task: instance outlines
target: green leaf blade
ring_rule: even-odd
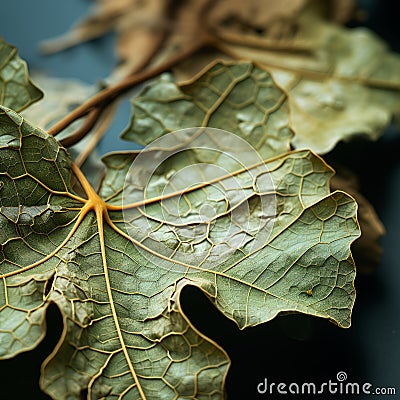
[[[125,139],[136,141],[141,144],[147,144],[168,133],[179,129],[206,126],[225,130],[234,133],[248,141],[266,159],[290,150],[289,144],[292,134],[289,124],[287,107],[285,94],[275,85],[270,75],[265,71],[250,63],[221,63],[217,62],[196,79],[180,86],[173,83],[166,78],[154,83],[144,90],[141,96],[132,100],[133,114],[130,127],[122,134]]]
[[[31,104],[41,99],[44,94],[29,80],[26,63],[18,56],[16,48],[7,44],[1,37],[0,40],[0,104],[4,106],[15,110],[20,111],[26,108]]]
[[[171,155],[168,146],[143,152],[148,164],[131,176],[130,166],[139,156],[135,153],[114,154],[105,158],[108,171],[98,196],[93,190],[57,140],[27,123],[7,108],[0,115],[3,144],[0,150],[2,190],[6,193],[0,211],[1,235],[0,353],[3,358],[34,347],[45,334],[44,317],[49,303],[56,303],[63,317],[64,329],[61,341],[42,367],[41,387],[54,399],[78,399],[82,397],[116,399],[224,398],[224,383],[229,364],[229,357],[218,345],[198,332],[183,313],[180,303],[181,290],[189,284],[202,290],[225,316],[233,320],[242,328],[265,322],[282,313],[298,312],[329,319],[344,327],[349,326],[354,297],[354,266],[349,247],[359,235],[355,201],[343,192],[329,193],[330,167],[310,151],[288,151],[288,137],[283,137],[274,151],[274,124],[268,125],[278,112],[287,128],[287,112],[284,95],[273,86],[270,99],[264,92],[260,102],[272,102],[275,108],[257,129],[268,128],[262,140],[256,136],[257,150],[266,157],[263,161],[249,157],[253,164],[245,167],[228,159],[227,152],[245,153],[244,147],[224,141],[224,136],[204,136],[206,143],[213,139],[224,147],[215,158],[209,148],[194,149],[189,146]],[[208,92],[215,74],[222,93],[229,98],[240,83],[270,78],[247,63],[237,70],[244,72],[239,83],[234,78],[225,90],[220,80],[230,67],[217,67],[203,81]],[[212,181],[205,175],[205,164],[227,170]],[[172,178],[175,170],[185,171],[183,184],[197,182],[198,186],[186,188]],[[209,103],[214,111],[204,110],[204,115],[225,120],[218,108]],[[129,191],[133,176],[135,185],[131,204],[124,203],[124,194]],[[165,185],[170,183],[178,195],[162,196]],[[184,97],[184,107],[178,104],[177,114],[194,106]],[[158,166],[148,182],[145,177],[154,165]],[[231,99],[237,116],[242,108]],[[186,135],[184,140],[191,144],[194,136]],[[155,132],[161,138],[169,129]],[[22,301],[17,295],[22,292],[28,294]],[[202,173],[205,180],[195,181]],[[246,136],[240,129],[235,133]]]

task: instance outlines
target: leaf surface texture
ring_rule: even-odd
[[[44,318],[47,306],[55,302],[62,312],[65,329],[59,345],[44,363],[41,381],[42,388],[55,399],[79,399],[87,389],[87,398],[126,399],[219,399],[224,397],[224,381],[230,361],[223,349],[200,333],[184,315],[179,300],[181,289],[193,284],[202,290],[222,313],[243,328],[266,322],[281,313],[299,312],[328,319],[343,327],[349,327],[355,293],[353,284],[355,269],[349,246],[359,235],[355,200],[341,191],[330,193],[328,181],[333,172],[319,157],[308,150],[290,152],[286,95],[263,69],[244,63],[236,65],[217,64],[190,86],[179,88],[166,78],[152,85],[135,100],[132,124],[124,136],[146,143],[177,129],[200,125],[232,131],[255,148],[263,159],[243,167],[225,155],[244,153],[240,147],[204,134],[205,143],[217,142],[222,153],[192,146],[198,138],[195,134],[183,137],[182,150],[172,154],[169,147],[146,150],[141,155],[131,152],[109,154],[104,160],[108,170],[99,193],[95,192],[58,141],[22,119],[18,114],[3,107],[0,114],[0,244],[0,357],[11,357],[36,346],[45,334]],[[192,167],[184,176],[188,181],[203,176],[194,188],[174,180],[174,172]],[[203,163],[226,171],[208,180]],[[141,169],[131,171],[132,163],[144,154],[147,161]],[[141,180],[150,164],[158,165],[149,181]],[[128,191],[130,203],[123,198]],[[203,206],[215,211],[211,215]]]

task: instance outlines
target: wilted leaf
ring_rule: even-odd
[[[335,22],[344,24],[350,20],[354,16],[356,9],[356,4],[357,4],[356,0],[336,0],[330,2],[329,17]]]
[[[119,34],[116,46],[117,55],[122,62],[118,69],[116,76],[121,76],[141,69],[148,64],[159,49],[169,27],[167,18],[170,0],[123,0],[105,1],[99,0],[89,15],[68,33],[58,38],[49,40],[43,43],[41,47],[42,51],[49,53],[62,50],[80,43],[102,36],[111,31],[115,31]]]
[[[116,46],[116,51],[118,58],[123,62],[117,68],[113,75],[114,79],[117,79],[141,70],[148,65],[162,46],[163,46],[166,34],[169,28],[166,18],[169,4],[169,0],[147,0],[145,1],[136,1],[136,4],[132,5],[128,8],[126,13],[122,13],[116,28],[118,34],[118,38]],[[109,16],[105,15],[106,19]]]
[[[35,86],[33,84],[29,78],[26,63],[18,55],[16,48],[7,44],[0,36],[0,104],[18,111],[23,110],[31,104],[40,99],[43,95],[41,91]]]
[[[277,52],[266,50],[250,49],[244,46],[225,45],[224,50],[234,56],[260,62],[268,69],[277,84],[288,94],[292,127],[296,134],[292,144],[297,148],[310,148],[320,154],[328,152],[341,140],[347,140],[356,135],[366,135],[372,139],[377,139],[391,121],[393,115],[398,116],[400,109],[400,56],[387,50],[386,44],[365,28],[348,29],[327,23],[312,13],[307,13],[299,20],[301,24],[295,40],[311,43],[312,47],[305,53],[290,51],[281,51]]]
[[[190,48],[196,43],[204,41],[208,34],[206,29],[204,29],[204,19],[211,4],[210,0],[186,0],[180,2],[179,7],[176,6],[176,3],[171,3],[168,16],[164,15],[164,19],[163,23],[168,26],[168,31],[165,32],[163,41],[149,61],[148,67],[150,68],[163,63],[189,48]],[[120,70],[116,70],[121,76]],[[127,54],[128,57],[132,55]]]
[[[274,48],[281,43],[292,39],[297,28],[297,18],[304,7],[312,1],[302,0],[284,0],[280,1],[272,0],[266,0],[262,1],[252,0],[246,1],[245,6],[241,0],[219,0],[210,6],[205,23],[209,29],[221,39],[228,41],[239,41],[252,47],[255,42],[259,43],[261,42],[265,45]]]
[[[0,285],[0,353],[3,359],[35,347],[45,334],[44,318],[47,305],[55,302],[63,314],[65,332],[57,348],[43,365],[41,387],[55,399],[78,399],[88,390],[87,398],[167,399],[189,397],[198,399],[223,398],[223,385],[229,362],[225,352],[193,327],[182,312],[179,299],[182,288],[189,284],[199,287],[222,312],[242,328],[268,321],[280,313],[294,311],[329,319],[343,327],[349,326],[354,297],[354,265],[349,246],[359,235],[355,201],[343,192],[329,193],[329,181],[332,171],[320,158],[309,151],[285,152],[290,135],[280,138],[275,133],[280,130],[288,133],[285,98],[266,72],[245,64],[229,67],[221,66],[197,83],[204,95],[185,99],[173,83],[162,82],[171,97],[165,104],[171,115],[156,115],[157,108],[146,107],[147,119],[139,119],[135,110],[134,125],[145,131],[154,137],[168,138],[165,134],[177,115],[181,116],[182,126],[201,117],[205,125],[221,124],[245,137],[254,137],[258,152],[269,159],[259,163],[247,150],[250,144],[240,138],[230,141],[195,129],[191,134],[173,133],[172,137],[178,145],[174,153],[169,145],[149,149],[139,155],[135,153],[112,154],[105,158],[108,171],[98,196],[56,140],[6,108],[0,114],[1,145],[0,153],[1,204],[0,209],[1,276]],[[253,96],[243,99],[243,87],[248,92],[251,81]],[[227,171],[211,175],[213,180],[207,179],[207,170]],[[241,157],[249,158],[253,165],[241,164]],[[160,94],[153,85],[146,93]],[[144,163],[130,171],[140,157]],[[145,175],[156,166],[147,183]],[[221,82],[221,70],[226,73],[226,80]],[[203,147],[196,148],[198,139]]]
[[[340,23],[345,23],[351,18],[357,3],[353,0],[318,1],[312,0],[262,0],[248,0],[245,4],[240,0],[218,0],[209,5],[206,23],[219,37],[224,37],[228,40],[237,40],[243,43],[247,40],[250,47],[256,43],[261,44],[272,49],[280,46],[284,47],[293,44],[293,40],[297,34],[299,19],[304,12],[310,9],[315,10],[323,20],[333,20]]]
[[[354,8],[355,2],[323,2],[302,0],[290,1],[248,1],[244,7],[242,0],[220,0],[215,2],[190,0],[182,1],[178,5],[158,0],[138,3],[132,0],[125,0],[110,8],[104,1],[99,3],[97,12],[82,23],[81,28],[93,32],[98,32],[96,27],[103,19],[108,21],[103,30],[116,29],[119,33],[118,49],[122,62],[113,78],[121,78],[129,72],[157,66],[199,43],[209,43],[213,49],[189,58],[178,67],[177,79],[190,78],[208,63],[218,57],[249,60],[263,64],[277,83],[289,96],[291,126],[295,133],[292,143],[295,148],[309,148],[321,155],[329,151],[340,141],[348,140],[356,135],[365,135],[372,139],[377,139],[400,109],[400,57],[389,51],[384,43],[367,29],[347,29],[329,22],[330,18],[336,21],[346,21]],[[70,33],[77,36],[79,29]]]
[[[48,52],[60,51],[64,49],[95,38],[99,37],[116,28],[120,20],[124,20],[124,16],[136,9],[137,15],[141,15],[143,11],[146,13],[146,6],[143,2],[136,0],[115,0],[111,2],[107,1],[98,1],[96,5],[92,10],[88,17],[82,22],[77,24],[72,31],[58,39],[52,39],[42,44],[42,50]],[[135,18],[136,24],[138,22]]]
[[[111,31],[117,31],[116,51],[121,62],[112,75],[111,80],[118,79],[147,67],[158,65],[191,47],[195,43],[203,41],[210,34],[217,35],[220,40],[237,40],[250,46],[260,42],[259,37],[263,37],[262,44],[274,48],[287,47],[287,39],[291,40],[297,28],[297,20],[303,9],[309,7],[317,8],[323,18],[331,18],[337,21],[346,22],[350,15],[355,2],[348,0],[346,7],[337,5],[335,1],[322,2],[316,7],[313,0],[253,0],[247,1],[245,7],[241,0],[186,0],[175,2],[168,0],[118,0],[111,2],[97,0],[91,12],[69,32],[58,38],[48,40],[41,45],[42,50],[48,53],[56,52],[103,35]]]

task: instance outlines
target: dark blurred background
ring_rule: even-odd
[[[231,321],[226,320],[197,289],[186,289],[183,294],[184,310],[198,329],[224,347],[233,361],[227,380],[228,399],[253,399],[282,398],[283,396],[259,395],[256,390],[257,384],[267,378],[269,382],[311,382],[320,383],[335,379],[339,371],[347,372],[347,382],[371,382],[374,387],[397,387],[398,396],[384,396],[384,398],[400,398],[400,133],[391,127],[378,142],[359,141],[348,144],[341,144],[327,157],[328,161],[340,161],[358,173],[363,193],[372,202],[385,225],[387,233],[382,242],[384,253],[382,261],[375,273],[369,276],[358,276],[356,281],[357,297],[351,329],[343,330],[324,320],[298,315],[280,317],[267,324],[240,332]],[[31,70],[39,69],[57,77],[74,77],[90,83],[96,83],[107,76],[115,63],[113,49],[114,35],[106,37],[52,56],[39,56],[36,45],[42,40],[65,32],[92,4],[86,0],[16,0],[10,1],[2,0],[0,7],[0,34],[9,43],[18,47],[21,57],[28,61]],[[41,363],[52,350],[60,336],[62,320],[56,307],[50,307],[47,318],[48,330],[47,338],[34,350],[13,359],[0,362],[0,399],[48,399],[40,390],[38,384]],[[350,26],[364,25],[372,29],[389,43],[392,49],[400,52],[399,1],[360,0],[358,5],[366,11],[366,18],[361,22],[352,22]],[[114,139],[127,124],[129,116],[129,103],[125,100],[110,134],[100,143],[100,153],[124,149],[124,142]],[[317,396],[305,396],[304,398],[320,398]],[[350,396],[363,399],[368,396]]]

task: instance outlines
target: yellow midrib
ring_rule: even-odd
[[[88,199],[82,211],[85,210],[85,214],[90,211],[94,211],[96,216],[99,237],[103,268],[107,292],[115,327],[117,331],[118,338],[127,363],[138,391],[142,399],[146,400],[145,394],[142,388],[126,347],[125,343],[119,323],[117,314],[114,302],[109,274],[106,254],[104,230],[104,217],[108,211],[107,203],[99,197],[99,196],[89,183],[79,168],[74,164],[72,164],[72,169],[83,188],[88,198]]]

